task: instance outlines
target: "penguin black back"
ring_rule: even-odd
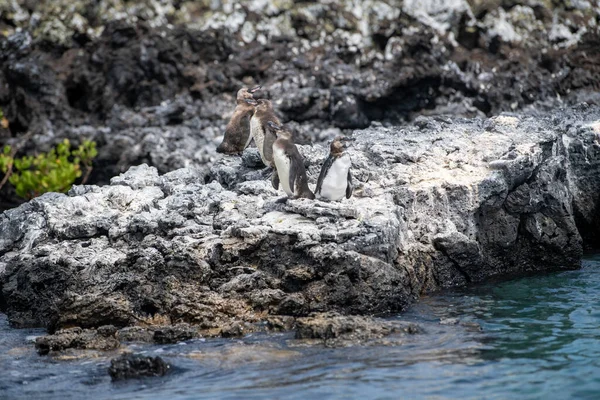
[[[277,173],[284,190],[290,197],[301,198],[314,199],[315,196],[308,186],[308,180],[303,158],[293,142],[291,133],[283,129],[272,121],[269,121],[269,125],[276,133],[277,138],[273,145],[273,157]]]

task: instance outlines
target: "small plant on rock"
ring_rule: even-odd
[[[5,175],[0,184],[0,189],[8,181],[14,186],[18,196],[27,199],[33,198],[47,192],[67,192],[78,177],[82,177],[82,165],[86,172],[80,184],[85,184],[92,170],[92,160],[97,156],[96,143],[91,141],[84,141],[77,149],[71,150],[71,145],[68,139],[65,139],[47,153],[43,153],[35,156],[25,156],[18,158],[14,158],[16,150],[7,145],[0,156],[0,169]]]
[[[7,119],[5,117],[2,109],[0,107],[0,127],[6,129],[9,127],[9,123]]]

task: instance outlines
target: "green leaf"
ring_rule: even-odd
[[[91,167],[92,159],[97,156],[96,143],[88,140],[84,141],[78,148],[71,151],[71,146],[68,139],[64,139],[48,152],[32,156],[25,156],[14,160],[15,171],[9,179],[10,183],[14,185],[18,196],[25,198],[31,198],[46,192],[64,192],[68,191],[77,178],[81,177],[82,173],[81,163],[87,168]],[[10,157],[0,154],[0,169],[5,168],[13,161]]]

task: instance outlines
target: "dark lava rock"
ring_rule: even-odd
[[[148,343],[153,342],[154,338],[154,330],[146,328],[135,326],[120,329],[117,333],[116,337],[122,342],[139,342]]]
[[[159,328],[154,331],[153,339],[155,343],[162,344],[168,344],[180,342],[199,337],[198,329],[186,324],[178,324],[176,325]]]
[[[73,328],[60,330],[51,335],[48,335],[36,338],[35,347],[40,355],[45,355],[51,352],[57,352],[69,349],[106,350],[110,350],[118,348],[120,344],[119,340],[114,336],[117,330],[114,326],[102,326],[97,329],[89,329]]]
[[[217,3],[164,0],[160,2],[114,0],[110,1],[57,0],[50,2],[29,2],[27,8],[14,1],[2,7],[0,24],[9,35],[0,39],[0,105],[11,124],[8,132],[0,134],[2,144],[16,142],[26,131],[34,134],[25,151],[42,151],[66,137],[76,142],[93,138],[100,148],[90,183],[103,183],[132,165],[146,163],[165,173],[185,166],[203,169],[218,157],[215,151],[234,106],[234,96],[239,87],[263,83],[261,95],[272,99],[282,120],[290,126],[298,143],[319,143],[333,136],[323,132],[366,128],[375,120],[394,125],[423,114],[449,114],[468,117],[485,117],[505,111],[544,109],[580,102],[599,103],[600,82],[599,4],[582,0],[577,3],[516,1],[493,2],[388,0],[369,2],[267,2],[254,0],[233,6]],[[7,187],[2,195],[10,198]]]
[[[154,168],[142,164],[111,180],[111,185],[76,187],[68,194],[47,194],[0,215],[0,305],[14,327],[45,326],[51,331],[74,326],[93,328],[108,324],[120,328],[134,325],[157,326],[152,338],[163,343],[187,340],[204,331],[238,336],[273,314],[301,318],[315,312],[335,311],[345,315],[367,315],[400,312],[426,292],[525,273],[579,268],[585,238],[598,237],[600,170],[600,108],[583,105],[546,114],[504,114],[487,119],[421,118],[413,125],[398,127],[373,126],[354,133],[356,140],[349,150],[356,186],[354,197],[337,203],[299,199],[277,204],[280,194],[272,188],[268,175],[244,165],[240,157],[223,157],[211,164],[208,175],[199,175],[195,169],[185,168],[162,175]],[[309,184],[313,189],[327,150],[325,146],[298,146],[306,161]]]
[[[171,368],[170,365],[158,356],[155,357],[145,356],[137,354],[128,353],[122,355],[118,358],[112,360],[108,372],[114,382],[115,381],[147,377],[165,376]]]
[[[296,319],[296,339],[318,339],[323,341],[327,345],[352,345],[374,339],[379,339],[392,334],[398,334],[402,333],[415,334],[420,332],[420,328],[415,324],[408,324],[403,322],[393,321],[387,321],[368,317],[347,315],[341,315],[334,313],[318,313],[302,318]]]
[[[266,325],[269,330],[274,332],[285,331],[289,331],[293,329],[295,322],[295,318],[288,316],[270,316],[266,318]]]
[[[201,330],[239,336],[252,324],[281,313],[287,319],[271,323],[276,330],[289,325],[289,318],[330,311],[353,315],[398,312],[425,292],[522,273],[577,268],[584,244],[598,246],[600,174],[600,97],[599,6],[591,2],[454,2],[394,0],[367,2],[268,2],[253,0],[230,7],[191,1],[101,1],[58,0],[50,2],[10,2],[2,7],[0,26],[9,35],[0,39],[0,104],[9,122],[9,130],[0,131],[0,144],[18,142],[27,131],[33,134],[23,151],[42,152],[66,137],[73,141],[96,140],[99,151],[91,181],[111,185],[75,187],[67,194],[47,194],[0,215],[0,306],[14,326],[45,326],[53,335],[39,339],[41,351],[114,346],[113,328],[91,329],[104,326],[161,325],[145,331],[122,331],[123,337],[167,343],[192,338]],[[297,200],[280,205],[254,148],[240,157],[221,157],[214,152],[232,111],[237,88],[262,83],[261,95],[272,99],[280,117],[293,132],[300,147],[313,188],[327,150],[325,142],[343,131],[358,139],[350,151],[357,188],[352,199],[337,203]],[[331,335],[342,335],[354,322],[332,324]],[[390,127],[417,117],[415,124]],[[573,109],[557,107],[584,101]]]

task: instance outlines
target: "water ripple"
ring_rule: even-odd
[[[112,384],[106,372],[108,358],[95,356],[72,361],[61,361],[36,355],[27,337],[43,334],[41,330],[13,330],[8,327],[5,317],[0,315],[0,370],[0,398],[21,399],[74,399],[86,397],[97,399],[249,399],[279,398],[294,399],[318,398],[339,399],[356,398],[395,399],[399,398],[456,399],[595,399],[600,397],[600,255],[586,258],[581,270],[530,277],[453,291],[427,297],[397,319],[420,323],[426,333],[408,336],[397,346],[373,346],[335,349],[295,346],[289,334],[272,336],[252,335],[243,339],[224,339],[188,342],[184,345],[136,346],[136,351],[159,354],[177,367],[168,377]],[[482,332],[474,328],[477,323],[483,328]]]

